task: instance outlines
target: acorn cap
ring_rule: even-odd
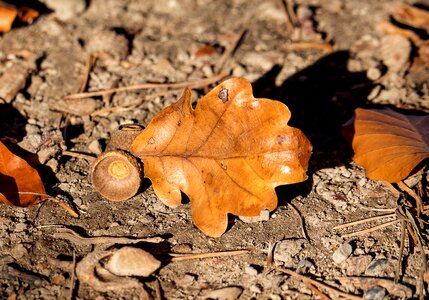
[[[121,150],[116,150],[103,153],[92,164],[90,177],[93,185],[100,194],[107,199],[113,201],[121,201],[129,199],[136,194],[141,184],[142,178],[142,168],[137,158],[126,152]]]

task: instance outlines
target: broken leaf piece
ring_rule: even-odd
[[[0,141],[0,202],[14,206],[25,207],[38,203],[50,197],[45,194],[45,189],[37,170],[30,166],[25,160],[14,154]]]
[[[217,237],[226,231],[228,213],[241,216],[258,216],[263,209],[274,210],[277,205],[277,198],[274,188],[279,185],[297,183],[305,180],[308,162],[312,147],[305,135],[299,130],[288,125],[291,114],[287,106],[280,102],[267,99],[257,99],[253,97],[251,85],[245,78],[234,78],[221,83],[201,99],[194,110],[191,105],[191,91],[187,88],[179,101],[161,111],[132,143],[131,152],[143,161],[145,177],[151,180],[156,194],[167,206],[174,207],[181,203],[181,190],[190,198],[194,224],[206,234],[213,237]]]
[[[424,116],[406,115],[387,108],[383,109],[363,109],[359,108],[355,110],[354,117],[347,122],[343,128],[343,133],[350,142],[355,153],[353,160],[365,169],[367,177],[374,180],[381,180],[393,183],[401,181],[410,175],[415,171],[419,164],[429,157],[429,115]]]
[[[0,1],[0,32],[6,32],[10,31],[14,22],[16,18],[23,23],[31,24],[39,15],[39,12],[31,8],[27,7],[22,7],[18,8],[11,4]]]
[[[112,273],[119,276],[139,276],[146,277],[150,275],[160,267],[161,262],[155,258],[149,253],[139,248],[131,247],[124,247],[117,250],[107,258],[104,267]]]

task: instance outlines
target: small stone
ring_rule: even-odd
[[[179,279],[175,281],[177,285],[184,287],[192,285],[196,280],[196,275],[190,274],[186,274]]]
[[[346,273],[349,276],[355,276],[363,274],[365,272],[366,268],[371,261],[372,259],[373,258],[369,255],[362,255],[358,256],[355,256],[351,257],[347,260]]]
[[[384,36],[381,41],[381,57],[383,62],[388,68],[390,72],[397,72],[403,69],[409,61],[409,57],[411,52],[411,44],[409,40],[405,37],[401,35],[397,34],[393,34]]]
[[[353,250],[351,245],[348,243],[344,243],[333,253],[332,258],[334,262],[338,265],[339,265],[346,261],[349,256],[350,256]]]
[[[241,287],[226,287],[224,288],[223,288],[206,292],[202,297],[202,299],[206,300],[210,299],[225,300],[233,300],[238,299],[241,294],[243,290]]]
[[[84,0],[44,0],[41,2],[43,2],[50,8],[54,10],[56,15],[58,19],[62,21],[66,21],[78,15],[84,11],[86,7],[86,1]]]
[[[256,294],[258,294],[262,292],[262,288],[259,284],[255,284],[251,286],[250,287],[250,291]]]
[[[253,276],[259,275],[258,274],[257,268],[256,270],[253,266],[246,266],[244,270],[246,274]]]
[[[98,155],[102,153],[102,149],[101,145],[98,140],[93,140],[88,146],[88,148],[89,152],[94,154]]]
[[[250,217],[244,216],[239,216],[240,220],[241,220],[246,223],[251,223],[263,221],[268,221],[270,217],[269,212],[270,214],[269,210],[265,209],[261,211],[259,216]]]
[[[11,253],[11,256],[16,260],[17,260],[27,255],[28,253],[27,249],[21,244],[16,244],[18,245],[14,246],[10,253]]]
[[[64,275],[60,274],[57,274],[53,275],[51,280],[52,284],[57,285],[63,285],[65,283],[65,279]]]
[[[311,269],[311,271],[315,271],[315,267],[313,263],[310,261],[306,259],[301,259],[303,260],[300,260],[297,266],[297,273],[302,274],[308,273]]]
[[[268,299],[273,300],[282,300],[282,297],[280,295],[274,294],[270,294]]]
[[[387,266],[387,262],[388,262],[386,258],[376,258],[368,265],[365,271],[365,274],[368,275],[382,275],[384,272],[385,267]]]
[[[378,286],[374,286],[369,288],[364,292],[364,297],[362,297],[366,300],[383,300],[386,294],[386,289],[382,287]]]
[[[374,67],[370,67],[372,68],[369,68],[366,75],[367,75],[367,78],[373,81],[374,81],[380,78],[381,76],[381,72],[378,68]]]
[[[284,240],[279,242],[276,246],[274,250],[274,254],[273,257],[275,261],[280,262],[284,262],[285,266],[290,267],[294,264],[296,255],[301,252],[306,241],[305,239],[287,239],[289,240]]]

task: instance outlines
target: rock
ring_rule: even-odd
[[[175,282],[178,286],[185,287],[192,285],[196,280],[196,276],[192,274],[185,274],[175,281]]]
[[[262,292],[262,288],[259,284],[255,284],[251,286],[250,287],[250,291],[253,293],[258,294]]]
[[[387,35],[382,38],[380,52],[381,50],[381,58],[383,62],[388,68],[390,72],[398,72],[402,70],[409,61],[411,50],[411,44],[408,39],[401,35],[393,35]]]
[[[93,140],[93,141],[89,143],[88,147],[88,151],[91,153],[98,155],[102,153],[102,149],[101,145],[98,140]]]
[[[380,78],[382,74],[381,75],[381,71],[377,68],[376,67],[372,67],[367,70],[367,74],[366,74],[368,79],[374,81]]]
[[[249,276],[254,276],[258,275],[258,270],[252,266],[246,266],[244,270],[246,274],[251,275]]]
[[[297,271],[295,272],[302,274],[308,273],[310,271],[315,271],[315,267],[313,263],[310,261],[306,259],[301,259],[303,260],[300,260],[297,266]]]
[[[241,287],[237,287],[231,286],[233,287],[227,287],[207,292],[202,296],[202,299],[207,300],[211,299],[222,300],[233,300],[238,299],[238,298],[241,294],[243,290]]]
[[[346,261],[349,256],[350,256],[353,250],[351,245],[348,243],[344,243],[333,253],[332,258],[334,262],[338,265],[339,265]]]
[[[376,275],[381,275],[383,274],[388,262],[386,258],[376,258],[368,265],[365,271],[366,276],[367,275],[371,275],[375,276]]]
[[[41,0],[45,5],[55,11],[56,17],[62,21],[66,21],[78,15],[84,11],[86,7],[86,0]]]
[[[246,223],[251,223],[263,221],[268,221],[270,217],[269,212],[270,214],[269,210],[266,209],[261,211],[259,216],[250,217],[244,216],[239,216],[240,220],[241,220]]]
[[[285,266],[290,267],[294,265],[295,259],[294,259],[297,254],[300,253],[303,248],[304,244],[307,241],[304,239],[287,239],[289,240],[284,240],[279,242],[276,246],[274,250],[274,253],[273,257],[275,261],[280,262],[284,262]]]
[[[349,276],[355,276],[363,274],[365,272],[366,268],[371,261],[372,260],[372,256],[368,255],[362,255],[358,256],[354,256],[349,258],[346,263],[346,274]]]
[[[362,297],[366,300],[383,300],[386,294],[386,289],[382,287],[378,286],[374,286],[369,288],[364,292],[364,297]]]

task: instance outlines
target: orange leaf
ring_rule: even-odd
[[[49,197],[45,193],[44,186],[37,171],[33,168],[23,159],[13,154],[4,144],[0,142],[0,202],[14,206],[25,207],[39,203]]]
[[[274,188],[279,185],[301,182],[307,178],[306,171],[311,150],[311,144],[301,131],[287,125],[291,113],[285,104],[267,99],[257,99],[253,97],[250,83],[242,78],[234,78],[221,83],[200,100],[193,111],[191,104],[191,91],[186,89],[181,99],[175,104],[166,108],[157,115],[148,126],[132,143],[131,152],[143,160],[145,176],[151,180],[156,194],[167,206],[174,207],[181,203],[181,190],[190,197],[193,220],[196,226],[209,236],[218,237],[227,229],[227,213],[242,216],[257,216],[264,209],[274,210],[277,205],[277,198]]]
[[[18,14],[18,10],[13,6],[11,5],[7,5],[4,3],[0,3],[0,32],[6,32],[10,31],[11,28],[14,21]]]
[[[352,147],[355,153],[353,160],[365,169],[367,177],[374,180],[381,180],[391,182],[399,182],[412,174],[420,163],[429,157],[429,115],[424,116],[406,115],[394,111],[390,109],[363,109],[359,108],[355,110],[355,116],[345,124],[343,130],[344,135],[351,141]]]

